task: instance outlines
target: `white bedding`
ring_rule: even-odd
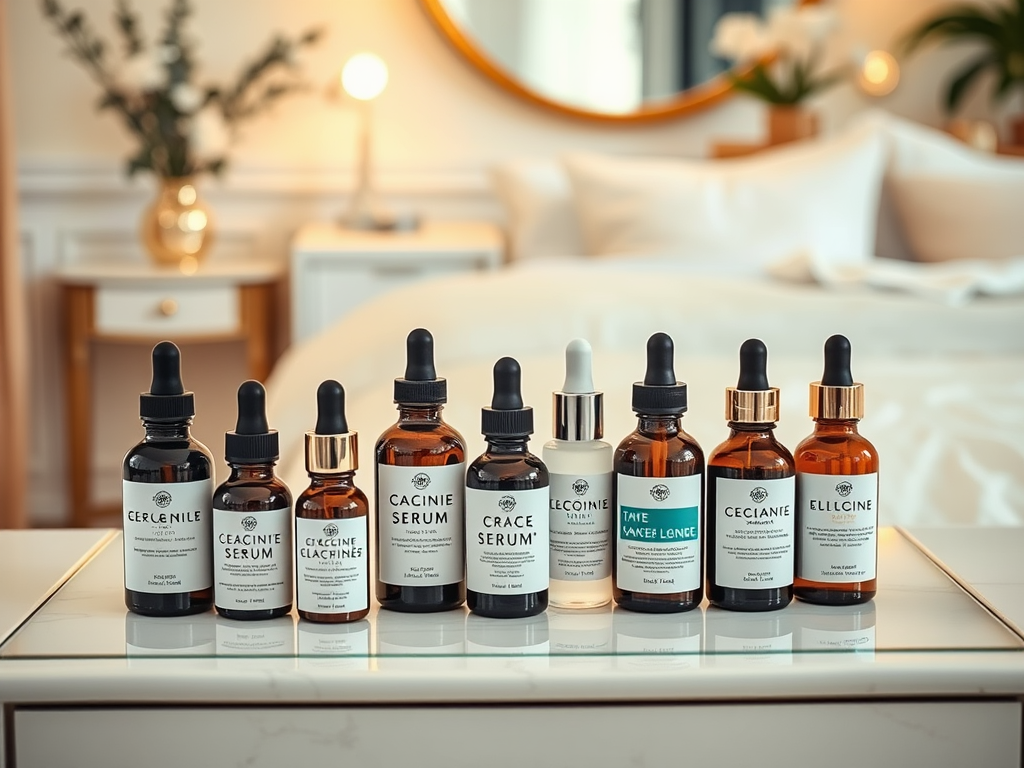
[[[356,483],[373,498],[373,443],[395,416],[391,381],[404,372],[404,337],[413,327],[427,327],[434,334],[438,373],[449,381],[449,402],[444,415],[466,437],[470,459],[484,448],[479,432],[479,407],[489,403],[491,366],[502,355],[516,356],[523,366],[524,396],[536,412],[535,452],[550,435],[551,392],[561,386],[563,346],[575,336],[587,338],[595,348],[595,380],[606,393],[606,439],[614,445],[635,426],[628,399],[632,382],[643,377],[645,340],[655,331],[667,331],[676,341],[676,377],[688,382],[690,407],[683,424],[709,453],[726,435],[723,388],[735,383],[738,347],[745,338],[757,336],[769,345],[769,378],[783,390],[779,437],[792,449],[812,428],[807,413],[807,383],[821,376],[821,344],[832,333],[845,333],[854,345],[854,376],[866,386],[867,415],[860,427],[881,453],[880,512],[883,523],[1024,524],[1024,299],[988,298],[954,308],[908,295],[873,291],[829,292],[815,286],[788,285],[763,278],[690,274],[651,262],[621,261],[514,269],[496,273],[455,276],[417,284],[369,302],[323,334],[287,351],[268,383],[270,420],[281,433],[281,474],[295,493],[305,487],[301,435],[315,423],[315,388],[325,378],[339,379],[347,389],[349,424],[360,433],[360,467]]]

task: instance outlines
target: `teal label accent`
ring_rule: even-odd
[[[679,508],[657,509],[622,506],[619,521],[619,536],[622,540],[663,543],[668,542],[694,541],[699,539],[699,507],[695,506]]]

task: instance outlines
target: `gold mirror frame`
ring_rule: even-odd
[[[595,112],[566,105],[548,98],[522,84],[476,45],[457,25],[443,8],[443,0],[419,0],[427,16],[448,44],[478,71],[507,91],[532,104],[572,118],[615,124],[648,123],[694,113],[733,95],[734,89],[723,73],[705,83],[688,89],[674,98],[659,102],[630,113],[619,114]],[[798,0],[798,5],[813,4],[819,0]]]

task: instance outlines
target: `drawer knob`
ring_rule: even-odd
[[[159,314],[165,317],[173,317],[178,311],[178,303],[173,299],[168,298],[161,301],[158,306]]]

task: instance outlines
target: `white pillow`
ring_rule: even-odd
[[[497,166],[492,171],[492,177],[499,197],[507,213],[511,261],[521,261],[582,255],[583,251],[575,212],[573,208],[571,186],[562,166],[553,159],[514,160]]]
[[[773,261],[799,253],[830,262],[863,262],[872,256],[885,156],[883,138],[876,125],[861,125],[833,139],[813,141],[769,151],[750,158],[720,161],[688,161],[673,159],[631,159],[592,155],[569,155],[564,162],[571,178],[584,246],[588,254],[667,254],[697,263],[716,260],[732,267],[764,268]]]
[[[975,150],[943,132],[890,116],[884,123],[890,146],[890,159],[887,174],[887,184],[906,239],[917,261],[938,262],[960,259],[1002,259],[1024,255],[1024,219],[1021,204],[1024,199],[1024,160],[993,155]]]

